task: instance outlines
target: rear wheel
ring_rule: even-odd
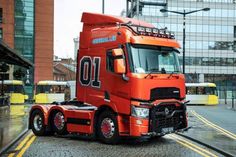
[[[52,122],[53,126],[53,130],[59,135],[64,135],[68,134],[66,124],[64,114],[60,111],[58,111],[53,114]]]
[[[105,111],[99,116],[98,123],[98,129],[97,127],[99,139],[103,142],[109,144],[115,144],[119,141],[120,137],[119,138],[118,128],[117,119],[113,112],[109,111]]]
[[[34,110],[31,116],[30,123],[30,124],[32,128],[33,133],[38,136],[43,136],[47,134],[46,129],[46,127],[44,123],[44,117],[43,113],[39,110],[35,110],[35,112]]]

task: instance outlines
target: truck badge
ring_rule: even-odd
[[[168,108],[165,108],[165,115],[168,115],[170,111],[169,110]]]

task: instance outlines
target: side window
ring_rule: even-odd
[[[187,94],[192,95],[196,94],[196,87],[187,87]]]
[[[2,33],[3,34],[2,28],[0,28],[0,39],[1,41],[3,37]]]
[[[112,56],[112,52],[110,51],[108,51],[106,55],[106,69],[111,72],[114,72],[114,57]]]
[[[3,12],[1,7],[0,10],[0,23],[2,23],[3,15],[2,16]]]

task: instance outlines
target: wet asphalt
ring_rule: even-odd
[[[189,119],[189,126],[193,127],[190,129],[186,132],[184,134],[194,138],[210,145],[231,153],[232,154],[236,156],[236,111],[231,109],[226,105],[218,104],[220,105],[214,106],[190,106],[188,107]],[[206,121],[202,121],[195,116],[192,111],[194,111],[198,114],[202,116],[204,118],[208,120]],[[210,127],[208,122],[212,122]],[[223,130],[223,132],[221,128],[225,129]],[[226,132],[229,131],[230,133]],[[231,135],[233,136],[228,136]]]
[[[8,106],[0,107],[0,150],[3,148],[13,140],[27,128],[28,120],[28,113],[31,106],[32,105],[20,104],[18,105],[12,105]]]
[[[123,140],[119,145],[109,145],[103,144],[95,140],[83,139],[70,135],[66,137],[47,136],[45,137],[36,137],[32,143],[23,154],[24,157],[33,156],[37,157],[56,156],[54,157],[66,156],[70,157],[75,156],[86,156],[90,157],[111,156],[115,157],[120,156],[128,157],[132,156],[139,157],[146,156],[150,157],[155,156],[161,157],[168,156],[184,156],[188,157],[193,156],[203,156],[177,142],[172,137],[168,135],[161,138],[156,138],[143,142],[139,142],[128,139]],[[192,111],[194,111],[211,122],[229,131],[234,134],[236,134],[236,111],[230,110],[224,105],[219,105],[217,106],[188,106],[189,120],[189,124],[192,128],[185,132],[184,134],[215,147],[219,148],[236,156],[236,139],[230,138],[225,134],[201,121]],[[28,118],[28,111],[30,106],[26,105],[23,107],[18,106],[21,112],[16,114],[11,113],[4,116],[0,115],[1,125],[1,144],[6,143],[11,138],[18,135],[17,134],[26,127]],[[18,153],[21,150],[14,150],[24,138],[24,136],[19,142],[12,147],[4,156],[8,156],[12,152]],[[9,116],[11,120],[7,123],[5,120]],[[224,156],[219,154],[215,153],[219,156]],[[10,112],[14,111],[13,107]],[[4,127],[2,127],[2,123],[3,121]]]

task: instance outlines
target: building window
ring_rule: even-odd
[[[3,36],[2,33],[3,35],[2,28],[0,28],[0,29],[0,39],[1,41]]]
[[[2,23],[2,8],[0,8],[0,23]]]
[[[236,26],[234,26],[234,38],[236,38]]]
[[[234,42],[234,46],[233,49],[235,53],[236,51],[236,39]]]

